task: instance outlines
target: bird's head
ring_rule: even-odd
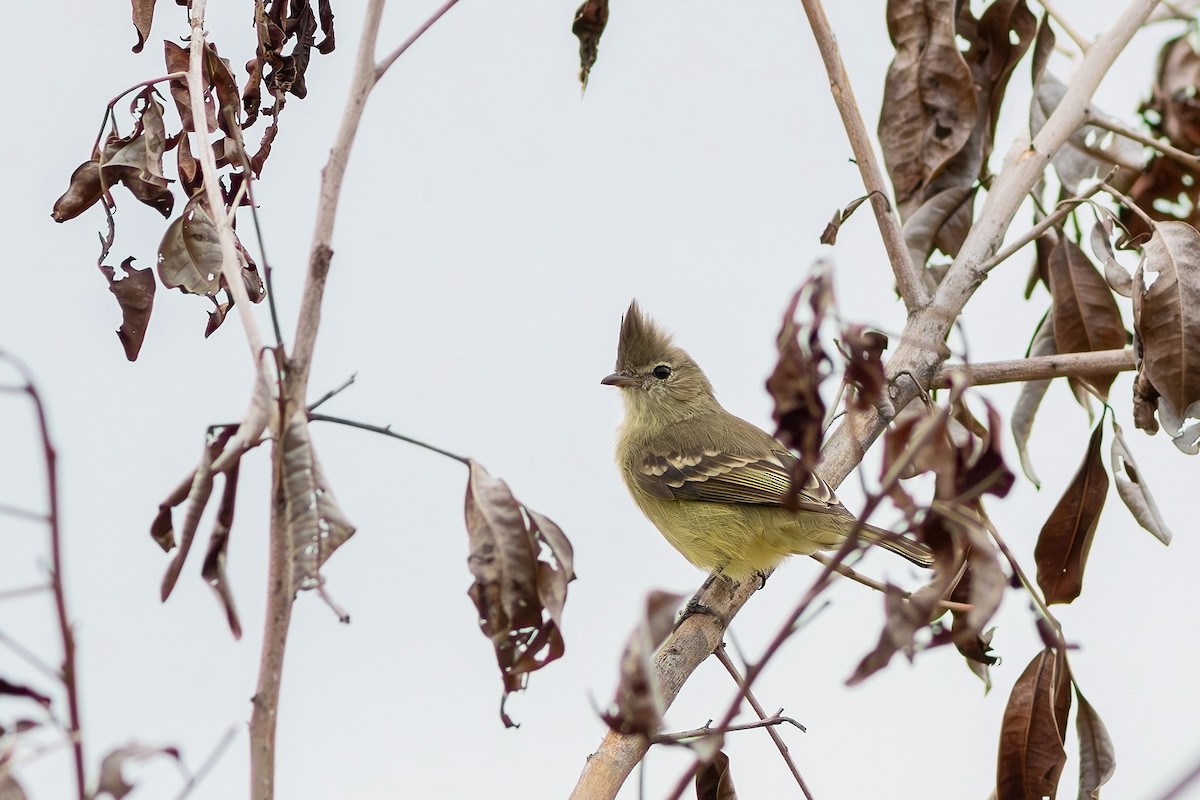
[[[686,418],[717,407],[711,385],[699,367],[685,351],[673,344],[671,336],[642,312],[634,300],[622,320],[615,372],[602,379],[601,383],[621,388],[628,413],[645,416],[664,424]]]

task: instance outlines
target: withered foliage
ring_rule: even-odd
[[[1008,580],[1000,565],[998,551],[987,536],[988,521],[979,498],[984,494],[1006,496],[1014,479],[1000,452],[1000,417],[989,405],[987,426],[975,419],[959,396],[947,406],[910,405],[885,433],[883,474],[910,478],[927,473],[935,477],[933,502],[921,503],[900,483],[893,484],[888,495],[906,514],[919,539],[934,553],[933,579],[906,599],[894,586],[885,593],[885,621],[877,646],[864,657],[847,683],[856,684],[885,666],[897,651],[912,659],[915,651],[952,643],[966,658],[971,669],[987,682],[987,667],[997,660],[990,652],[991,633],[986,627],[999,606]],[[949,628],[938,620],[946,613],[938,606],[944,599],[969,605],[969,610],[954,610]]]
[[[1195,424],[1184,426],[1184,419],[1200,417],[1200,334],[1200,234],[1188,222],[1169,221],[1156,224],[1154,233],[1144,247],[1144,256],[1133,279],[1133,301],[1135,340],[1139,364],[1134,390],[1134,419],[1138,427],[1153,433],[1162,424],[1181,450],[1190,454],[1200,452],[1200,431]]]
[[[1101,420],[1092,434],[1082,464],[1040,532],[1034,552],[1037,568],[1037,581],[1048,604],[1072,603],[1080,595],[1087,560],[1109,487],[1109,478],[1101,458],[1103,424]]]
[[[620,663],[620,675],[613,703],[602,716],[607,725],[613,730],[623,734],[639,734],[650,737],[660,732],[665,705],[659,685],[654,678],[651,662],[658,649],[674,627],[675,613],[682,599],[680,595],[657,591],[648,593],[643,613],[627,641]]]
[[[609,15],[608,0],[585,0],[577,10],[572,25],[572,32],[579,40],[579,49],[580,65],[579,78],[582,89],[586,90],[591,70],[597,59],[599,42],[607,24]]]
[[[207,42],[201,59],[204,120],[198,130],[186,77],[166,81],[178,122],[175,132],[169,132],[159,91],[153,84],[140,89],[129,107],[135,123],[131,132],[121,136],[114,107],[107,107],[101,133],[89,157],[73,171],[66,192],[53,204],[52,219],[63,223],[101,202],[107,215],[107,227],[97,262],[120,304],[124,320],[120,339],[130,360],[137,359],[152,309],[153,277],[144,271],[128,272],[135,282],[113,281],[115,269],[105,264],[115,237],[113,188],[124,187],[134,198],[170,219],[177,200],[172,184],[177,182],[185,203],[184,212],[169,225],[159,249],[159,275],[165,287],[212,298],[224,290],[225,300],[214,299],[204,335],[209,336],[221,325],[233,303],[220,269],[221,256],[204,178],[189,135],[221,131],[224,136],[211,144],[218,171],[218,189],[227,207],[250,204],[248,180],[259,177],[278,132],[278,119],[288,96],[306,96],[305,75],[313,52],[330,53],[334,47],[333,13],[329,0],[254,0],[256,55],[246,66],[248,77],[243,93],[230,63],[219,55],[216,45]],[[132,20],[138,38],[133,52],[142,52],[155,15],[155,0],[132,0]],[[260,302],[266,294],[252,257],[238,241],[237,256],[251,301]],[[188,71],[191,48],[164,40],[165,72],[174,76]],[[253,126],[261,113],[271,117],[257,152],[244,152],[243,131]],[[175,179],[164,171],[164,154],[175,149]],[[263,107],[263,93],[272,101]]]
[[[515,725],[503,708],[508,695],[525,687],[529,674],[560,658],[565,650],[561,618],[569,582],[574,579],[573,548],[556,523],[517,501],[504,481],[492,477],[482,466],[472,460],[464,507],[469,540],[469,567],[475,581],[468,592],[476,607],[482,631],[493,644],[503,684],[501,718],[507,728]]]
[[[772,374],[766,382],[766,387],[774,402],[773,417],[777,427],[776,438],[799,455],[794,470],[787,502],[795,503],[798,487],[804,486],[819,460],[826,406],[820,394],[820,385],[832,370],[832,364],[821,343],[820,330],[827,311],[833,301],[831,274],[819,264],[813,273],[793,296],[785,313],[777,342],[779,358]]]
[[[997,797],[1015,800],[1038,800],[1056,797],[1059,778],[1066,761],[1064,745],[1071,699],[1071,677],[1065,657],[1061,652],[1047,647],[1031,661],[1014,686],[1003,716],[997,774]]]
[[[888,71],[878,133],[914,263],[923,264],[935,249],[955,256],[973,220],[973,200],[980,180],[986,177],[1000,107],[1012,72],[1032,42],[1037,21],[1023,0],[999,0],[988,5],[977,19],[970,4],[944,0],[890,0],[887,7],[888,31],[897,50]]]
[[[703,764],[696,774],[695,783],[696,796],[697,800],[737,800],[737,793],[733,783],[728,756],[722,751],[718,751],[712,759]]]
[[[1141,108],[1143,119],[1153,134],[1186,153],[1200,153],[1200,103],[1196,96],[1196,86],[1200,84],[1200,56],[1194,49],[1192,35],[1182,35],[1165,43],[1160,51],[1156,79],[1151,89],[1151,97]],[[1156,220],[1177,220],[1192,226],[1200,224],[1200,170],[1194,162],[1186,162],[1166,153],[1155,153],[1129,191],[1130,198],[1140,211]],[[1145,221],[1130,208],[1123,207],[1121,218],[1135,236],[1143,237],[1151,233]]]

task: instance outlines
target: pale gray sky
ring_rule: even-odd
[[[863,192],[799,3],[615,3],[586,98],[579,98],[573,0],[488,4],[464,0],[401,59],[372,95],[348,173],[312,384],[314,396],[357,372],[358,382],[326,411],[384,425],[479,460],[529,505],[558,521],[575,546],[577,573],[563,618],[568,652],[508,704],[521,729],[504,731],[497,716],[501,684],[469,599],[462,506],[465,472],[458,464],[362,431],[317,426],[317,448],[330,481],[359,532],[327,565],[328,588],[354,619],[343,627],[314,596],[299,597],[289,645],[280,719],[279,797],[288,800],[406,797],[564,797],[604,730],[593,709],[612,695],[620,649],[648,589],[691,592],[702,579],[637,513],[612,466],[611,446],[621,404],[598,380],[611,370],[620,315],[634,295],[708,371],[726,407],[765,427],[771,410],[764,389],[781,312],[815,257],[832,257],[843,315],[896,333],[904,323],[874,226],[864,207],[845,227],[834,250],[816,241],[828,217]],[[43,390],[61,457],[68,591],[78,630],[89,763],[126,741],[179,745],[194,768],[231,725],[239,736],[194,798],[245,797],[248,770],[245,727],[256,676],[266,569],[266,448],[246,459],[228,566],[247,636],[234,643],[194,556],[166,606],[157,597],[167,559],[147,536],[158,503],[199,458],[205,425],[237,419],[246,405],[253,369],[236,319],[205,342],[203,302],[161,290],[139,362],[128,364],[114,334],[120,314],[94,266],[99,209],[60,227],[48,215],[75,165],[86,158],[107,98],[134,82],[163,73],[160,40],[185,32],[183,11],[164,1],[145,53],[134,57],[127,5],[76,2],[14,6],[0,63],[10,82],[5,144],[8,190],[0,199],[11,254],[0,314],[0,346],[30,364]],[[1011,591],[997,619],[995,685],[989,696],[949,647],[895,665],[852,691],[843,682],[878,636],[882,601],[864,587],[838,585],[828,608],[779,653],[755,690],[769,711],[782,706],[809,729],[783,733],[816,797],[986,798],[993,780],[1000,718],[1012,683],[1039,647],[1024,595]],[[1200,550],[1184,494],[1195,485],[1196,463],[1125,425],[1134,453],[1178,538],[1168,550],[1136,526],[1113,492],[1097,533],[1082,599],[1061,611],[1077,679],[1113,734],[1119,766],[1105,796],[1151,799],[1198,759],[1194,569]],[[257,195],[286,333],[293,330],[320,173],[339,118],[360,24],[360,3],[336,2],[339,50],[311,64],[308,100],[290,102]],[[990,513],[1031,572],[1033,540],[1082,456],[1090,427],[1064,386],[1053,387],[1035,428],[1032,455],[1045,488],[1039,493],[1024,481]],[[974,360],[1019,357],[1049,301],[1044,291],[1019,304],[1030,255],[998,269],[966,311],[966,333]],[[858,96],[873,129],[889,54],[882,2],[828,4]],[[0,397],[0,501],[35,505],[44,488],[25,407]],[[736,620],[730,639],[754,657],[817,572],[810,560],[787,564]],[[794,785],[764,732],[731,736],[732,771],[743,797],[794,796]],[[1128,118],[1148,90],[1157,45],[1172,32],[1162,26],[1140,36],[1098,95],[1103,109]],[[713,662],[702,667],[668,715],[670,729],[693,728],[722,713],[735,689]],[[6,517],[0,524],[0,589],[30,582],[44,556],[43,530]],[[123,194],[112,264],[129,254],[152,266],[164,221]],[[0,630],[55,659],[49,602],[31,599],[0,604]],[[240,65],[251,55],[248,2],[213,4],[211,29],[223,55]],[[66,796],[66,758],[42,757],[23,771],[33,799]],[[646,762],[647,797],[662,796],[688,762],[684,751],[655,749]],[[1099,32],[1122,4],[1065,0],[1057,6],[1087,36]],[[434,3],[390,7],[380,49],[389,50],[426,17]],[[1028,65],[1013,77],[1009,121],[996,140],[1002,155],[1026,112]],[[894,557],[871,555],[866,571],[912,585],[921,577]],[[156,765],[139,797],[173,797],[170,768]],[[46,684],[0,647],[0,675]],[[1062,795],[1070,795],[1078,760],[1072,737]],[[863,502],[854,476],[840,493],[852,509]],[[1127,420],[1128,375],[1113,390]],[[1015,391],[987,392],[1007,412]]]

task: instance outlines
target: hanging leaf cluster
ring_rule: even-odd
[[[305,76],[313,51],[328,53],[334,48],[333,14],[328,0],[319,0],[316,10],[308,0],[259,0],[253,5],[257,44],[255,57],[246,66],[245,90],[241,90],[233,68],[212,43],[206,44],[201,57],[203,122],[198,128],[187,79],[192,48],[164,41],[164,64],[169,80],[155,80],[141,87],[128,107],[133,129],[122,136],[115,101],[106,108],[101,131],[89,157],[72,172],[66,192],[54,203],[52,218],[60,223],[74,218],[100,203],[108,221],[97,263],[120,307],[123,321],[118,334],[128,360],[137,359],[153,312],[156,283],[148,270],[131,268],[132,257],[126,258],[119,269],[105,264],[116,237],[114,215],[120,188],[169,219],[181,201],[183,209],[168,225],[157,250],[157,273],[162,287],[204,297],[211,306],[204,336],[211,335],[223,322],[234,302],[222,268],[223,256],[215,220],[227,214],[236,228],[235,209],[252,204],[248,182],[260,176],[278,131],[278,120],[288,96],[306,96]],[[249,300],[256,303],[264,299],[266,289],[255,262],[234,231],[235,259]],[[137,36],[134,52],[142,52],[153,23],[155,0],[132,0],[132,17]],[[193,148],[211,148],[223,210],[217,215],[211,207],[201,157]],[[261,113],[271,118],[256,152],[248,152],[242,134],[254,125]],[[173,102],[175,124],[170,123],[158,84],[165,83]],[[164,168],[164,156],[174,151],[173,168]],[[219,131],[223,135],[209,145],[209,135]],[[263,107],[264,92],[273,102]]]

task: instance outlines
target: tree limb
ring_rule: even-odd
[[[955,364],[942,366],[931,381],[931,388],[948,388],[954,375],[962,374],[969,385],[990,385],[1003,383],[1044,380],[1060,377],[1087,377],[1110,374],[1134,369],[1136,365],[1135,355],[1132,349],[1126,349],[1064,354],[974,364]]]
[[[888,199],[892,195],[885,183],[829,21],[819,0],[801,0],[829,77],[831,92],[845,128],[854,157],[870,199],[888,257],[895,275],[898,291],[910,314],[925,306],[930,298],[922,273],[913,262],[911,253],[903,237],[897,217]]]

